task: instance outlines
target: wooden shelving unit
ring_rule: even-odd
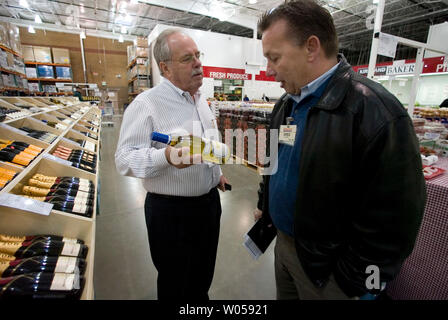
[[[95,241],[95,226],[97,209],[99,166],[99,152],[101,136],[101,110],[77,99],[72,97],[60,97],[56,99],[68,105],[57,104],[49,98],[31,97],[0,97],[0,106],[15,110],[21,109],[15,104],[28,104],[42,110],[18,119],[10,119],[3,122],[0,126],[0,137],[30,143],[45,148],[43,152],[26,167],[17,166],[13,164],[0,161],[0,166],[17,172],[15,178],[6,185],[0,192],[21,195],[22,188],[33,175],[37,173],[53,176],[72,176],[92,180],[95,186],[95,198],[92,217],[90,218],[55,210],[52,210],[49,216],[45,216],[23,210],[0,206],[0,233],[16,236],[44,234],[51,234],[74,238],[82,239],[89,248],[87,259],[87,268],[85,274],[85,284],[81,299],[91,301],[94,297],[93,275],[94,265]],[[81,139],[95,145],[95,153],[97,154],[96,173],[91,173],[53,160],[49,157],[58,146],[63,146],[75,149],[85,149],[75,142],[72,138]],[[50,144],[33,138],[21,133],[16,129],[23,125],[56,134],[57,138]],[[58,122],[65,125],[64,129],[56,129],[45,124],[44,120]],[[94,133],[99,139],[92,139],[80,133],[82,131]],[[95,122],[91,124],[86,121]]]

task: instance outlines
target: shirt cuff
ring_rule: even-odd
[[[152,151],[152,154],[153,164],[155,168],[160,168],[167,167],[170,165],[165,155],[165,148],[161,149],[157,149]]]

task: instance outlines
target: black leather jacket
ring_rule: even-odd
[[[391,281],[398,272],[404,260],[412,251],[424,211],[426,192],[418,141],[410,118],[400,102],[379,84],[355,73],[342,55],[339,55],[340,64],[318,103],[309,110],[304,134],[300,164],[299,186],[297,191],[294,224],[294,231],[297,254],[306,273],[316,286],[324,286],[332,272],[340,288],[349,296],[359,296],[368,292],[365,283],[367,277],[366,266],[375,264],[380,268],[381,282]],[[293,103],[285,94],[275,106],[271,116],[271,129],[278,129],[290,112]],[[270,223],[268,198],[269,190],[269,176],[265,176],[260,184],[258,208],[263,211],[263,222]]]

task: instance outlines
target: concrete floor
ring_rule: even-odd
[[[144,213],[144,204],[146,193],[139,179],[121,176],[115,171],[114,156],[122,118],[116,116],[114,127],[103,127],[101,137],[102,143],[100,169],[100,216],[97,215],[94,277],[95,299],[152,299],[157,299],[156,286],[157,272],[152,263],[148,244]],[[261,178],[254,170],[240,165],[226,165],[221,168],[232,185],[232,191],[220,192],[223,211],[221,221],[221,228],[214,279],[209,294],[211,300],[237,300],[241,299],[266,300],[275,299],[275,291],[273,242],[264,255],[256,261],[252,259],[243,244],[245,234],[254,223],[252,212],[256,205],[258,184]]]

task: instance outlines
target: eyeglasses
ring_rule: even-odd
[[[168,61],[174,61],[178,62],[182,64],[188,64],[194,61],[195,57],[197,60],[201,60],[203,58],[204,54],[205,53],[199,52],[198,52],[193,55],[186,55],[181,58],[178,60],[165,60]]]

